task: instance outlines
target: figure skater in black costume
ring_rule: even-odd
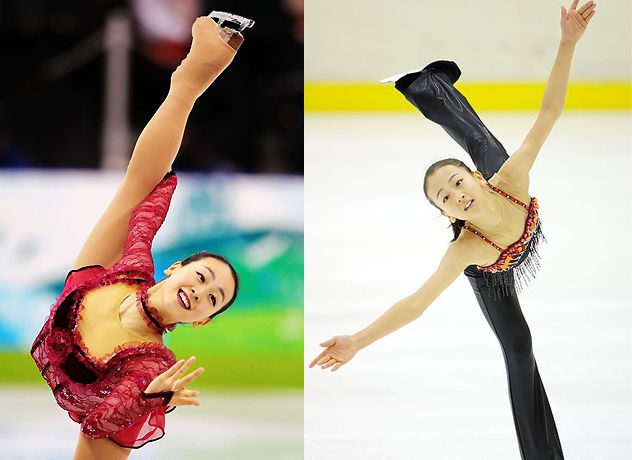
[[[574,0],[568,11],[562,6],[561,25],[562,36],[557,56],[545,90],[540,111],[536,121],[520,148],[510,158],[501,144],[485,126],[462,94],[453,87],[461,73],[455,62],[436,61],[419,71],[395,78],[397,88],[426,117],[442,126],[470,155],[477,168],[474,173],[459,160],[449,159],[436,162],[426,172],[424,187],[426,198],[453,222],[454,238],[436,271],[418,291],[398,302],[368,327],[351,336],[336,336],[320,344],[326,348],[309,365],[336,370],[351,359],[361,349],[419,317],[434,299],[464,270],[484,315],[499,340],[506,362],[511,403],[522,460],[562,460],[563,455],[553,416],[533,355],[530,331],[522,314],[515,287],[534,274],[537,267],[537,243],[541,236],[537,202],[528,192],[530,170],[542,145],[562,112],[574,48],[595,13],[595,3],[590,1],[578,8],[578,0]]]

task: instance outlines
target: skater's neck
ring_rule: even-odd
[[[502,233],[503,222],[505,217],[505,210],[506,204],[503,200],[499,200],[497,194],[489,193],[484,196],[481,204],[483,208],[481,213],[466,222],[488,236],[492,236],[497,234]]]

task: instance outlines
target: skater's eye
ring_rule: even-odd
[[[205,279],[204,275],[199,272],[196,272],[198,276],[202,283],[206,282],[205,281]]]
[[[210,294],[210,298],[213,306],[216,306],[216,297],[212,294]]]
[[[448,201],[449,197],[449,195],[447,195],[443,198],[442,202],[445,203]]]
[[[461,185],[462,181],[462,179],[458,179],[460,180],[457,180],[456,185],[458,187]]]

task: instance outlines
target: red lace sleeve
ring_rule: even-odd
[[[121,259],[112,267],[112,271],[131,271],[140,272],[153,279],[154,269],[151,247],[154,237],[164,221],[168,211],[171,199],[177,184],[176,174],[170,171],[154,189],[134,210],[130,218],[127,237]]]
[[[134,359],[132,363],[122,364],[125,368],[125,376],[102,402],[91,412],[84,417],[81,423],[82,434],[91,439],[110,437],[125,447],[138,447],[146,442],[161,437],[164,432],[164,418],[165,408],[173,395],[173,391],[148,395],[143,391],[155,377],[167,370],[175,359],[164,356],[142,356]]]

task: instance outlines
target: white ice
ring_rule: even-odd
[[[632,451],[632,340],[630,213],[632,209],[632,118],[629,112],[599,113],[567,112],[560,118],[539,156],[531,175],[531,193],[538,198],[545,237],[541,272],[520,297],[525,317],[531,329],[537,362],[553,411],[567,460],[625,460]],[[318,343],[336,334],[353,333],[373,321],[393,303],[417,289],[434,270],[451,237],[447,220],[425,200],[421,187],[424,171],[432,162],[445,157],[468,158],[465,152],[438,126],[413,113],[399,114],[310,114],[305,118],[305,342],[306,364],[320,351]],[[305,460],[382,460],[433,459],[503,460],[520,458],[510,407],[503,359],[499,345],[478,306],[465,277],[461,276],[417,321],[368,347],[335,373],[314,369],[305,371]],[[535,113],[482,113],[481,117],[510,153],[518,147],[535,119]]]

